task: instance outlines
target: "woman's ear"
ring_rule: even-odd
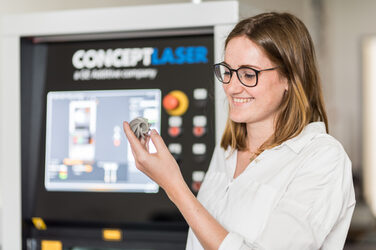
[[[285,87],[284,85],[285,91],[285,93],[287,93],[289,88],[289,82],[284,76],[284,83]]]

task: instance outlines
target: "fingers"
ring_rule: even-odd
[[[149,152],[149,148],[150,136],[148,135],[146,135],[140,139],[140,141],[143,147]]]
[[[146,138],[145,146],[147,151],[150,152],[149,149],[150,136],[148,135],[144,138]]]
[[[148,153],[148,147],[149,141],[151,137],[151,139],[154,145],[157,150],[157,152],[169,152],[169,151],[164,142],[161,136],[154,129],[150,132],[150,138],[147,135],[146,140],[142,144],[140,141],[134,134],[129,125],[128,122],[123,122],[123,125],[124,131],[130,143],[131,147],[135,154],[145,153],[147,151]]]
[[[150,134],[150,137],[154,145],[157,150],[157,152],[164,152],[169,151],[164,142],[162,138],[157,132],[155,129],[153,129]]]
[[[136,136],[135,136],[128,123],[124,121],[123,124],[123,128],[126,135],[131,146],[131,147],[135,154],[139,154],[146,151],[145,150],[145,149],[141,143]]]

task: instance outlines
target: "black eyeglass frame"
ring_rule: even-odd
[[[245,66],[242,66],[237,69],[233,69],[229,67],[229,66],[222,62],[223,63],[218,63],[213,65],[214,74],[221,83],[226,84],[230,83],[233,73],[234,72],[236,72],[237,77],[241,84],[245,86],[246,87],[253,87],[257,86],[258,82],[258,77],[259,73],[265,71],[269,71],[277,69],[279,66],[274,67],[265,69],[257,70],[253,68]],[[250,86],[251,85],[244,84],[240,78],[239,75],[238,71],[241,69],[245,69],[243,68],[253,70],[255,73],[256,78],[256,82],[255,84]],[[223,81],[217,74],[216,67],[220,67],[218,66],[223,66],[227,68],[230,72],[230,77],[228,82]]]

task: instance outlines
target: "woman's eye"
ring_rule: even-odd
[[[223,73],[225,76],[229,76],[231,74],[229,73],[231,72],[227,71]]]
[[[249,79],[253,79],[255,76],[255,74],[249,74],[245,73],[244,76],[245,78]]]

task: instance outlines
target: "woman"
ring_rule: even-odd
[[[216,148],[208,171],[197,198],[191,192],[183,179],[178,166],[159,135],[154,131],[149,134],[157,150],[157,154],[149,154],[144,143],[140,143],[130,130],[128,124],[124,122],[124,130],[130,142],[136,161],[137,167],[160,185],[183,215],[190,227],[186,249],[300,249],[343,249],[355,203],[350,161],[340,143],[327,133],[328,124],[315,59],[313,44],[307,29],[301,21],[292,15],[284,13],[265,13],[239,22],[226,39],[224,62],[215,65],[215,74],[222,84],[229,103],[229,114],[227,124],[220,144]]]

